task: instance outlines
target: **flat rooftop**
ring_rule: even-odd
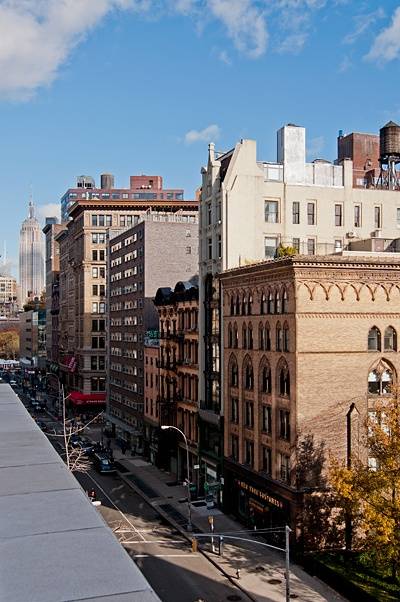
[[[140,571],[116,539],[77,481],[69,471],[47,438],[33,420],[20,400],[8,384],[0,384],[0,600],[16,602],[69,602],[89,600],[95,602],[160,602],[158,598]]]

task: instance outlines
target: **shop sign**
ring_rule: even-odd
[[[217,473],[216,471],[212,469],[207,466],[206,467],[206,474],[212,478],[216,480],[217,478]]]
[[[283,503],[269,494],[255,487],[244,481],[237,479],[235,481],[237,486],[244,491],[246,491],[251,494],[268,503],[281,509],[283,508]]]

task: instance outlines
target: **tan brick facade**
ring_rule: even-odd
[[[399,374],[400,360],[397,350],[397,333],[400,328],[400,259],[394,258],[341,256],[319,257],[299,257],[284,259],[232,270],[222,275],[224,327],[224,366],[223,371],[225,430],[224,454],[229,472],[247,476],[250,481],[253,476],[293,514],[295,504],[297,447],[300,440],[308,434],[313,435],[315,447],[322,441],[326,449],[343,460],[348,452],[347,414],[354,403],[351,434],[353,447],[358,444],[362,419],[368,406],[376,397],[375,389],[387,390],[388,382]],[[239,487],[239,478],[227,477],[226,499]],[[380,335],[373,340],[373,327],[378,327]]]

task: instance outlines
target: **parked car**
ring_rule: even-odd
[[[84,453],[89,454],[92,452],[93,448],[93,443],[88,439],[84,437],[82,437],[77,443],[74,447],[76,448],[80,448]]]
[[[95,469],[99,472],[103,474],[115,474],[116,470],[115,466],[111,459],[104,453],[96,453],[93,457],[93,464]]]

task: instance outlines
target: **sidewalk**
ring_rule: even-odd
[[[252,540],[248,543],[240,542],[240,547],[231,543],[224,543],[222,556],[212,552],[209,545],[201,545],[203,553],[237,585],[253,599],[258,602],[285,602],[284,554],[256,544],[256,537],[250,532],[239,534],[244,538]],[[120,476],[182,533],[190,539],[190,534],[186,533],[187,516],[186,487],[176,484],[171,474],[160,470],[139,457],[130,457],[128,453],[124,455],[119,448],[113,446],[114,459],[120,464]],[[316,578],[309,576],[299,565],[291,564],[291,598],[304,602],[343,602],[344,598]],[[244,526],[216,509],[208,510],[205,506],[192,506],[192,520],[194,533],[210,533],[208,516],[214,516],[214,529],[216,533],[231,533],[245,530]],[[240,568],[240,581],[236,576],[236,570]]]

